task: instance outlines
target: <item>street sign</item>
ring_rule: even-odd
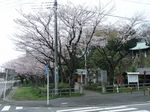
[[[107,83],[107,71],[103,70],[100,71],[101,77],[101,82],[103,83]]]
[[[76,69],[76,74],[82,74],[86,75],[87,74],[87,70],[85,69]]]
[[[49,70],[48,65],[45,65],[45,74],[46,76],[49,72]]]

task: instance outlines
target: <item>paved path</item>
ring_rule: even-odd
[[[96,92],[88,91],[84,91],[85,93],[85,95],[80,97],[76,97],[60,98],[55,99],[51,100],[50,101],[50,105],[48,106],[55,107],[73,107],[96,106],[104,106],[109,105],[109,106],[113,105],[133,103],[137,103],[146,102],[150,101],[150,96],[146,95],[145,97],[143,93],[144,92],[132,93],[134,94],[128,93],[110,94],[101,94]],[[8,98],[6,102],[7,103],[15,105],[29,106],[34,107],[46,107],[46,100],[44,101],[14,101],[9,99],[11,98]]]
[[[63,98],[55,99],[49,102],[54,106],[66,107],[68,106],[73,107],[92,106],[96,106],[101,105],[99,106],[111,105],[126,104],[130,103],[134,103],[145,102],[150,101],[150,96],[144,96],[143,93],[132,93],[134,94],[127,93],[111,94],[99,94],[99,96],[96,92],[95,96],[92,92],[92,94],[90,94],[80,97],[67,98]]]
[[[83,96],[87,97],[96,96],[98,97],[102,95],[101,94],[97,92],[86,90],[84,90],[85,95]]]

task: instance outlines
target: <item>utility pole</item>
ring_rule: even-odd
[[[55,81],[54,79],[55,83],[55,95],[59,94],[58,93],[58,41],[57,28],[57,0],[54,0],[54,57],[55,61],[54,68],[55,69],[54,73],[55,77],[54,75],[55,79]]]
[[[85,35],[85,55],[84,57],[85,65],[85,84],[87,84],[87,54],[88,48],[87,49],[86,47],[89,47],[87,45],[87,40],[86,39],[87,39]]]
[[[5,79],[4,86],[3,99],[4,101],[6,98],[6,94],[7,86],[8,74],[8,69],[6,68],[5,70],[6,74]]]
[[[49,72],[48,63],[45,67],[45,69],[47,77],[47,105],[49,105]]]

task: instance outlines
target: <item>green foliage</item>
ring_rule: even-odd
[[[125,42],[123,42],[120,38],[113,36],[116,35],[112,33],[108,39],[107,44],[105,47],[99,47],[92,49],[91,56],[90,54],[88,61],[89,59],[88,63],[92,66],[90,67],[94,66],[96,68],[100,68],[106,70],[107,70],[109,80],[110,84],[113,84],[113,80],[115,75],[116,74],[123,71],[122,69],[124,68],[124,71],[126,71],[125,67],[120,65],[124,65],[125,64],[121,64],[125,62],[124,59],[128,56],[130,52],[129,51],[130,48],[136,45],[137,40],[136,39],[132,39]],[[126,62],[128,61],[126,58]],[[128,64],[127,62],[126,64]]]
[[[70,87],[69,84],[65,83],[59,83],[58,88],[60,89],[69,88]]]
[[[140,41],[138,39],[134,38],[128,41],[127,42],[124,46],[125,50],[129,50],[131,48],[135,47],[137,42]]]
[[[98,57],[99,53],[96,49],[92,49],[92,51],[88,57],[87,61],[89,69],[90,68],[97,68],[95,67],[99,66],[100,57],[99,56]]]
[[[133,87],[120,87],[118,89],[120,94],[121,93],[130,93],[136,91],[137,88]]]
[[[149,54],[146,58],[144,57],[143,56],[143,61],[144,67],[150,67],[150,58]],[[143,55],[144,55],[144,54],[143,53]]]
[[[17,76],[18,80],[22,81],[21,82],[21,86],[29,87],[33,86],[31,87],[39,87],[39,86],[43,87],[45,85],[46,81],[45,75],[38,75],[26,74],[22,74]]]
[[[101,85],[100,87],[98,84],[90,84],[92,85],[85,86],[86,91],[87,90],[90,90],[100,92],[102,91]]]
[[[46,98],[46,91],[47,93],[46,87],[41,87],[37,88],[31,87],[19,87],[15,92],[15,93],[12,98],[15,100],[46,100],[47,96]],[[67,94],[65,93],[61,93],[61,95],[57,95],[55,96],[54,94],[54,97],[51,93],[50,95],[50,99],[58,98],[63,97],[71,97],[80,96],[84,94],[77,93],[73,93],[69,94],[67,90]],[[68,87],[65,85],[61,85],[61,87]],[[63,90],[62,92],[64,92]]]
[[[59,89],[68,88],[69,88],[69,84],[67,83],[59,83],[58,86]],[[54,83],[50,83],[49,85],[50,89],[54,89],[55,86]]]
[[[27,87],[19,87],[16,91],[13,97],[13,99],[20,100],[41,100],[46,99],[46,96],[42,96],[41,94],[41,90],[39,88]]]
[[[136,66],[132,65],[129,69],[128,71],[131,72],[136,72],[137,68]]]

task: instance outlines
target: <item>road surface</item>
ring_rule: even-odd
[[[58,112],[150,112],[150,103],[146,103],[148,104],[137,104],[127,105],[113,106],[98,107],[97,106],[93,107],[84,107],[70,108],[63,109],[63,108],[55,111]]]
[[[83,107],[65,107],[61,108],[57,107],[26,107],[18,105],[17,107],[17,105],[13,106],[15,105],[4,104],[0,104],[0,112],[150,112],[150,103],[148,102],[146,103],[127,105],[110,106],[99,106]]]

